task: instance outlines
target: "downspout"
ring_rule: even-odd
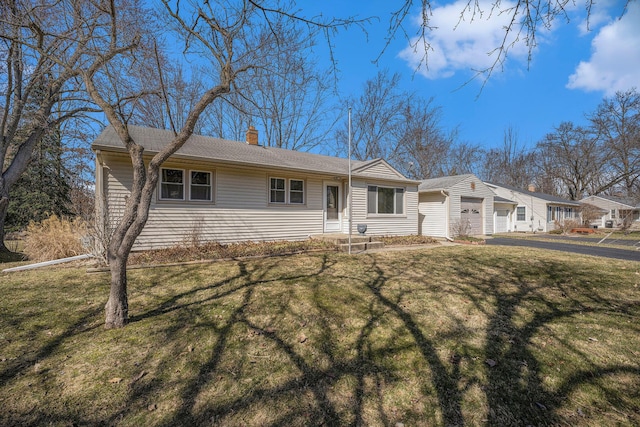
[[[445,216],[446,220],[445,229],[445,239],[452,242],[454,241],[449,235],[450,213],[450,205],[449,194],[444,190],[440,190],[441,194],[445,197],[445,206],[446,212]]]

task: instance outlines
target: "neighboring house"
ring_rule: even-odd
[[[190,240],[228,242],[252,240],[296,240],[323,233],[348,233],[348,159],[339,158],[262,146],[258,145],[257,130],[250,128],[246,143],[195,135],[162,166],[156,194],[151,203],[148,222],[134,245],[134,250],[168,247]],[[357,224],[367,224],[367,235],[414,235],[418,233],[418,182],[407,179],[381,158],[369,161],[352,161],[352,231],[356,233]],[[132,185],[132,168],[129,156],[112,127],[107,127],[91,145],[96,155],[96,191],[97,213],[113,226],[120,216]],[[148,160],[172,139],[173,132],[136,126],[128,126],[135,141],[143,146]]]
[[[599,217],[593,224],[601,227],[605,227],[608,220],[612,220],[615,227],[628,226],[635,222],[640,221],[640,205],[636,205],[632,201],[614,197],[601,195],[597,196],[591,195],[579,201],[582,204],[594,206],[601,210]]]
[[[494,225],[493,215],[494,211],[494,195],[490,188],[473,174],[460,175],[423,180],[418,188],[419,194],[418,210],[419,234],[437,237],[454,237],[459,234],[460,228],[468,226],[470,235],[493,235]]]
[[[484,182],[499,197],[515,204],[507,225],[507,231],[522,232],[547,232],[556,228],[556,222],[562,223],[568,220],[579,221],[579,203],[558,197],[535,191],[535,187],[529,186],[528,191],[507,185]]]

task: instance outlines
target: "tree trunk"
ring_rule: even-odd
[[[115,259],[111,259],[109,264],[111,275],[111,280],[110,295],[105,308],[106,317],[105,326],[107,329],[120,328],[124,327],[128,322],[128,308],[127,285],[127,279],[126,270],[127,260],[116,257]]]
[[[8,248],[6,247],[5,242],[5,237],[6,233],[5,230],[5,226],[6,216],[8,211],[9,201],[8,194],[2,194],[6,192],[0,188],[0,252],[10,252]]]

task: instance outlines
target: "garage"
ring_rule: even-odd
[[[449,176],[423,180],[418,188],[419,194],[419,234],[439,237],[454,238],[462,233],[473,235],[492,235],[494,228],[494,194],[489,187],[473,174]],[[464,223],[464,230],[459,229]]]
[[[483,230],[482,199],[463,197],[461,199],[461,220],[468,223],[470,227],[469,234],[474,235],[483,235]]]

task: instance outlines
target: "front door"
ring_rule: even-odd
[[[331,184],[325,184],[324,210],[324,233],[339,232],[341,231],[340,198],[340,189],[339,185]]]

